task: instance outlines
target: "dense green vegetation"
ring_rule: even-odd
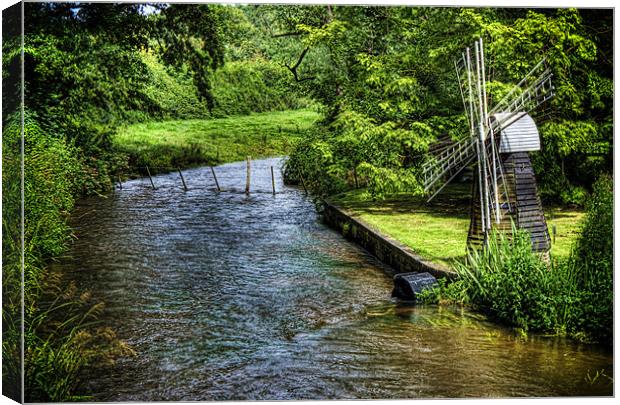
[[[24,243],[21,247],[20,188],[19,74],[22,64],[18,33],[3,30],[3,353],[3,373],[10,382],[18,380],[20,291],[6,286],[19,285],[22,248],[24,255],[27,401],[59,401],[76,398],[82,367],[105,364],[131,352],[111,331],[93,322],[102,305],[52,272],[46,265],[64,252],[71,237],[66,220],[78,196],[109,191],[115,176],[143,167],[184,166],[291,152],[285,175],[293,182],[302,174],[308,187],[319,197],[360,188],[366,202],[396,193],[419,194],[418,174],[429,144],[445,132],[455,138],[467,132],[452,66],[453,57],[480,35],[485,39],[492,68],[489,90],[497,98],[544,55],[553,72],[557,95],[547,109],[541,131],[544,148],[533,160],[545,199],[582,205],[598,176],[611,172],[613,151],[612,130],[612,13],[608,10],[554,10],[315,6],[248,6],[26,2],[24,42],[25,196]],[[558,286],[546,278],[570,274],[582,318],[550,316],[531,321],[548,309],[537,307],[523,317],[498,317],[525,327],[581,331],[605,341],[611,312],[611,240],[609,210],[611,182],[602,181],[586,216],[585,234],[566,263],[555,264],[559,275],[541,274],[539,281],[552,290],[538,290],[537,294],[556,294]],[[524,261],[504,259],[518,267],[540,271],[540,265],[524,251],[497,245],[497,255],[518,251]],[[411,223],[404,221],[392,230],[400,237]],[[16,15],[7,15],[7,25],[17,26]],[[477,258],[480,269],[491,258]]]
[[[528,331],[563,334],[568,334],[583,340],[612,344],[613,329],[613,183],[609,177],[602,177],[594,186],[594,192],[589,201],[580,236],[576,239],[569,257],[551,261],[551,267],[538,255],[533,253],[530,239],[527,233],[513,229],[513,236],[510,240],[505,234],[497,234],[490,239],[489,248],[481,251],[471,250],[466,259],[458,262],[454,267],[459,276],[459,280],[449,285],[442,283],[440,288],[426,294],[424,301],[431,302],[465,303],[486,312],[501,321]]]
[[[143,168],[148,165],[152,173],[158,171],[169,171],[177,167],[184,167],[200,164],[215,164],[243,160],[248,156],[255,158],[286,155],[296,141],[308,133],[320,115],[311,109],[291,111],[262,113],[225,118],[201,120],[171,120],[160,122],[137,123],[121,128],[113,141],[118,150],[128,155],[131,167]]]
[[[24,252],[25,342],[25,390],[28,394],[27,398],[48,398],[52,400],[79,399],[72,395],[80,380],[81,367],[90,364],[104,364],[123,354],[130,354],[131,350],[115,338],[114,331],[93,323],[104,304],[92,300],[89,294],[72,285],[66,285],[59,274],[52,273],[46,266],[46,261],[61,254],[69,242],[70,230],[66,224],[66,216],[73,206],[76,190],[81,189],[84,178],[78,174],[83,167],[76,156],[75,151],[63,138],[49,137],[41,128],[30,114],[25,116],[24,133],[26,153],[24,159],[24,238],[26,243]],[[3,284],[5,288],[18,286],[21,267],[19,258],[20,230],[18,225],[21,190],[14,180],[19,178],[20,165],[10,160],[19,155],[21,129],[19,113],[4,122],[3,137],[3,218],[3,251],[8,253],[3,258]],[[5,333],[3,342],[4,358],[10,361],[3,363],[5,376],[12,373],[5,368],[16,366],[10,360],[18,349],[20,323],[4,318]],[[15,306],[19,304],[15,291],[4,290],[5,305]],[[17,312],[4,306],[3,316]]]
[[[299,49],[310,49],[298,68],[302,76],[314,78],[303,83],[311,94],[327,107],[327,119],[314,136],[299,144],[289,163],[291,178],[300,171],[306,174],[308,185],[322,196],[354,188],[356,183],[367,187],[373,197],[401,191],[416,193],[422,191],[417,176],[428,146],[440,135],[447,134],[455,138],[465,135],[467,129],[453,62],[463,49],[480,36],[484,39],[488,66],[492,66],[488,87],[492,100],[496,100],[518,81],[544,56],[552,74],[557,96],[536,117],[541,132],[543,152],[533,154],[536,172],[544,199],[574,204],[582,204],[595,179],[612,168],[612,101],[613,97],[611,13],[607,10],[550,9],[540,10],[479,8],[331,7],[294,8],[286,12],[272,10],[274,30],[296,34]]]

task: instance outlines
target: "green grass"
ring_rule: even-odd
[[[119,130],[114,139],[114,143],[118,150],[129,154],[131,164],[135,166],[150,166],[153,171],[166,171],[166,168],[185,167],[203,164],[217,164],[242,160],[249,156],[260,158],[287,154],[295,141],[305,134],[319,118],[320,114],[313,110],[299,110],[272,112],[216,119],[176,120],[133,124]]]
[[[444,265],[451,266],[458,259],[464,258],[469,224],[469,203],[470,189],[468,184],[455,184],[449,186],[430,203],[407,194],[395,195],[381,201],[372,201],[364,191],[358,190],[333,197],[332,201],[348,210],[358,218],[373,226],[379,231],[403,243],[423,258]],[[584,215],[582,210],[559,207],[545,207],[550,235],[554,223],[557,233],[551,251],[552,256],[566,258],[579,233],[579,224]]]

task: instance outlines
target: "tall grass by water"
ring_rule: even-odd
[[[511,240],[506,234],[496,232],[491,235],[486,250],[471,250],[466,260],[456,264],[455,269],[459,275],[471,303],[501,321],[526,330],[548,331],[556,333],[564,333],[570,322],[573,307],[577,298],[573,268],[563,263],[553,262],[550,266],[538,255],[532,251],[531,239],[528,233],[514,228]]]
[[[26,111],[23,128],[25,141],[24,160],[24,208],[23,247],[21,243],[21,217],[19,211],[21,196],[19,163],[21,130],[20,115],[16,114],[8,119],[3,128],[3,267],[3,374],[6,383],[14,385],[15,392],[7,392],[12,398],[19,399],[21,364],[21,298],[20,287],[22,270],[24,281],[24,382],[25,401],[65,401],[85,398],[75,394],[84,366],[110,363],[117,355],[130,354],[131,350],[118,340],[112,331],[94,322],[104,305],[92,300],[90,294],[68,283],[58,274],[50,270],[48,263],[59,257],[67,248],[71,235],[66,219],[73,206],[77,194],[87,179],[82,161],[77,157],[73,147],[62,138],[48,135],[39,125],[35,116]],[[22,249],[24,258],[22,267],[21,257]]]

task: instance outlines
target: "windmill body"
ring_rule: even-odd
[[[469,47],[455,64],[461,94],[470,129],[470,136],[434,150],[433,155],[423,167],[425,189],[430,195],[429,201],[436,195],[467,166],[475,164],[472,192],[471,217],[468,238],[468,246],[477,247],[484,246],[492,228],[510,232],[513,223],[530,233],[534,252],[545,252],[549,250],[550,240],[537,188],[529,153],[540,150],[540,136],[535,122],[530,113],[553,96],[552,75],[542,61],[497,104],[488,110],[483,46],[481,38],[474,45],[473,50]]]

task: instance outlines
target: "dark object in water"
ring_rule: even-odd
[[[392,292],[392,297],[396,297],[405,300],[416,300],[416,295],[429,288],[431,288],[437,284],[436,278],[426,271],[422,273],[402,273],[394,276],[394,288]]]

